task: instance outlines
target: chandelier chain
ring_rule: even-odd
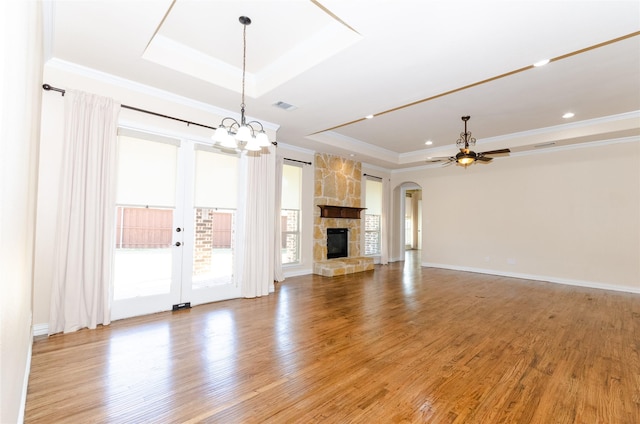
[[[251,19],[246,16],[239,16],[239,22],[244,26],[243,31],[242,75],[240,120],[239,121],[231,117],[224,117],[212,137],[214,144],[218,144],[224,148],[233,149],[237,151],[249,150],[258,152],[264,147],[268,147],[270,143],[263,126],[259,121],[253,120],[247,123],[245,115],[245,89],[246,83],[247,25],[251,24]]]
[[[246,22],[243,26],[243,58],[242,81],[242,92],[241,107],[242,111],[244,111],[245,105],[245,84],[246,62],[246,35],[247,25]]]

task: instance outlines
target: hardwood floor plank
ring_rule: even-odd
[[[420,267],[410,260],[376,267],[375,271],[330,278],[312,275],[290,278],[278,286],[274,296],[214,303],[172,313],[163,313],[113,322],[110,326],[35,340],[25,415],[25,423],[208,423],[375,423],[580,423],[635,424],[640,422],[640,296],[632,294],[583,288],[486,275]]]

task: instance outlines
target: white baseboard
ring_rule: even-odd
[[[597,289],[608,290],[640,294],[640,287],[636,287],[604,284],[590,281],[568,279],[548,276],[499,271],[479,268],[423,262],[420,266],[454,270],[486,274],[538,281]]]
[[[34,324],[32,328],[32,336],[34,337],[44,335],[48,335],[48,323],[43,323],[39,324]]]
[[[312,269],[298,269],[296,270],[290,270],[292,271],[283,270],[283,275],[284,273],[285,278],[312,274]]]

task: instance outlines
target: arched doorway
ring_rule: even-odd
[[[395,237],[397,244],[394,249],[399,260],[403,260],[409,252],[414,259],[420,260],[420,251],[422,248],[422,188],[419,184],[412,182],[405,182],[397,186],[394,191],[398,195],[394,197],[398,200],[398,219],[396,221],[396,230],[399,237]]]

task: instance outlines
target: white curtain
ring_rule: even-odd
[[[382,179],[382,201],[381,224],[381,247],[380,264],[384,265],[388,264],[389,252],[389,211],[391,198],[390,193],[390,179]]]
[[[275,191],[274,218],[275,222],[274,235],[274,274],[273,279],[277,282],[281,282],[285,280],[282,267],[282,258],[281,251],[282,241],[281,214],[282,192],[283,164],[283,158],[277,158],[275,172]]]
[[[114,218],[115,175],[117,124],[120,105],[111,99],[76,91],[67,90],[65,94],[65,112],[63,156],[57,217],[56,238],[49,329],[49,334],[74,331],[86,327],[93,329],[99,324],[110,324],[110,289]]]
[[[244,222],[242,232],[237,248],[236,263],[237,281],[240,285],[242,296],[248,298],[259,297],[274,292],[274,264],[275,210],[275,164],[276,160],[275,147],[263,148],[262,153],[246,152],[241,159],[241,171],[244,175],[246,193],[243,201],[239,202],[239,222]]]

